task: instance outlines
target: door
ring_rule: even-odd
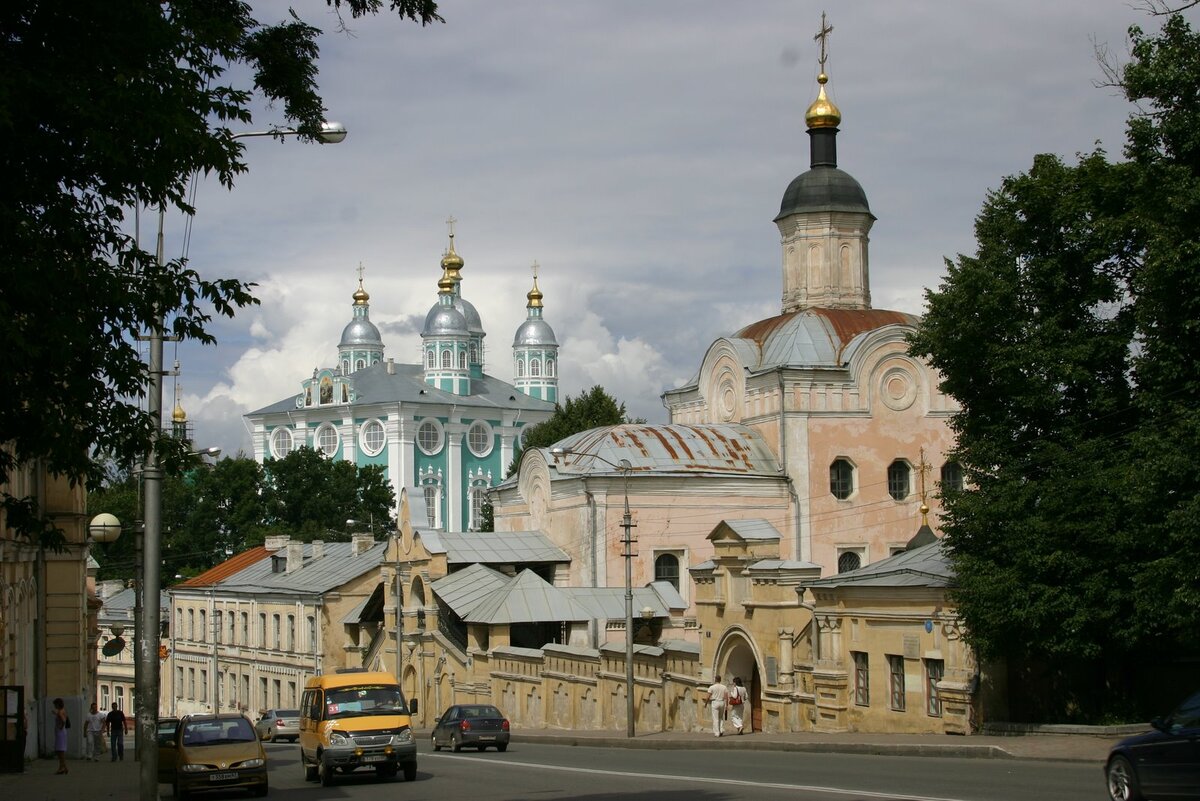
[[[751,722],[751,727],[753,731],[763,732],[762,725],[761,686],[760,675],[756,663],[752,671],[750,684]]]
[[[23,772],[26,732],[24,710],[24,687],[20,685],[0,686],[0,772]]]

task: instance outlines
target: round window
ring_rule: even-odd
[[[362,425],[360,432],[360,446],[365,454],[372,456],[377,455],[383,450],[385,439],[385,432],[383,424],[378,420],[370,420]]]
[[[470,427],[467,434],[467,442],[469,450],[477,457],[485,457],[491,452],[493,445],[493,438],[491,426],[484,421],[476,421]]]
[[[339,438],[337,430],[331,425],[327,424],[318,429],[316,437],[317,449],[327,457],[331,458],[336,454],[339,444]]]
[[[270,446],[273,457],[277,459],[282,459],[286,457],[292,449],[293,443],[292,433],[287,428],[278,428],[271,434]]]
[[[421,451],[427,455],[433,455],[442,449],[443,430],[441,425],[436,419],[426,418],[420,425],[417,432],[417,444]]]

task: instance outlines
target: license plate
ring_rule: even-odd
[[[388,757],[385,755],[367,755],[362,758],[362,762],[367,763],[382,762],[387,761]]]
[[[209,779],[211,781],[222,781],[235,780],[239,778],[239,774],[236,772],[219,772],[217,773],[210,774]]]
[[[477,738],[477,739],[481,741],[493,741],[496,739],[495,736],[481,736]]]

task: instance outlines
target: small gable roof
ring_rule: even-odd
[[[941,588],[954,586],[954,574],[942,539],[932,543],[909,550],[858,569],[826,578],[803,581],[801,587],[918,587]]]
[[[721,520],[708,536],[709,541],[725,539],[731,534],[744,541],[778,541],[782,538],[780,533],[773,524],[764,519],[744,519],[740,520]]]
[[[529,570],[523,570],[517,577],[511,580],[507,586],[490,594],[464,617],[465,622],[495,624],[529,623],[559,621],[584,621],[592,618],[589,611],[562,590],[551,585]]]
[[[512,578],[482,564],[473,564],[467,568],[454,572],[431,583],[430,588],[453,612],[463,618],[492,593],[507,586]]]

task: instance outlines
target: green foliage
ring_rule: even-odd
[[[522,431],[521,448],[546,448],[573,434],[596,427],[643,421],[632,421],[627,418],[625,406],[612,397],[598,384],[576,398],[568,396],[563,404],[556,404],[554,415],[549,419]],[[507,472],[511,475],[519,464],[522,450],[518,450]]]
[[[234,555],[262,543],[269,534],[287,534],[298,540],[348,538],[347,520],[374,521],[374,531],[381,533],[395,526],[391,516],[395,496],[379,465],[358,468],[348,462],[328,460],[311,449],[299,449],[284,459],[261,465],[247,457],[226,458],[209,467],[197,467],[181,476],[168,476],[163,483],[162,555],[165,580],[196,575]],[[139,476],[131,474],[118,476],[88,494],[89,515],[110,512],[124,523],[127,531],[113,543],[97,546],[97,558],[101,566],[99,578],[133,578],[137,570],[136,535],[141,508]]]
[[[140,461],[154,441],[158,424],[141,406],[151,378],[133,339],[164,318],[167,333],[181,339],[213,343],[208,327],[214,315],[229,316],[254,302],[251,285],[237,279],[204,279],[181,258],[162,264],[130,235],[132,211],[143,206],[193,213],[185,197],[193,174],[214,173],[227,188],[246,167],[232,131],[252,124],[251,105],[256,97],[282,109],[284,120],[310,139],[319,129],[325,109],[316,87],[317,30],[294,15],[280,24],[260,24],[241,0],[178,0],[168,3],[116,0],[103,3],[6,2],[0,10],[0,175],[6,194],[0,209],[0,248],[5,260],[0,295],[0,370],[11,389],[0,402],[0,485],[4,485],[15,465],[38,459],[52,473],[97,485],[101,478],[91,458],[98,451],[125,465]],[[62,534],[24,498],[3,494],[0,501],[22,534],[61,547]],[[423,25],[440,20],[433,0],[391,0],[389,10]],[[382,0],[325,0],[337,13],[347,8],[355,18],[380,11]],[[167,466],[182,470],[176,441],[163,437],[159,446]]]
[[[948,262],[947,278],[927,295],[928,311],[911,345],[943,375],[942,387],[962,405],[950,423],[957,436],[955,457],[965,469],[969,489],[946,496],[944,527],[957,574],[956,602],[968,625],[970,641],[982,655],[1116,663],[1200,648],[1200,462],[1200,306],[1200,39],[1179,15],[1170,15],[1157,37],[1132,28],[1133,61],[1117,72],[1125,96],[1142,110],[1130,117],[1125,161],[1112,164],[1101,150],[1081,157],[1071,166],[1052,156],[1037,155],[1029,172],[1006,179],[989,197],[976,221],[977,253]]]

